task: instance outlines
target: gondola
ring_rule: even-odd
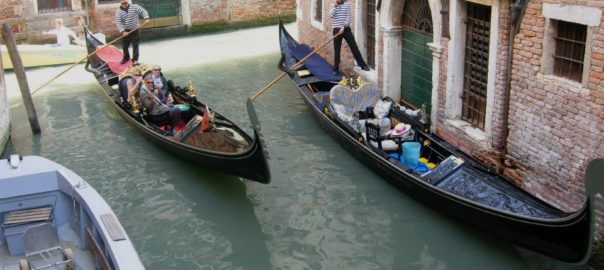
[[[92,186],[68,168],[42,157],[12,155],[7,159],[0,160],[0,218],[0,269],[17,269],[21,270],[38,269],[118,269],[132,270],[145,268],[132,242],[109,205]]]
[[[253,138],[234,123],[197,100],[193,86],[190,81],[188,86],[182,87],[176,86],[168,80],[169,91],[176,105],[187,108],[181,112],[181,118],[186,125],[177,127],[167,126],[165,122],[150,118],[143,110],[122,101],[119,92],[120,83],[124,88],[123,81],[129,76],[123,71],[131,66],[130,60],[124,64],[119,64],[123,53],[111,44],[107,46],[93,35],[89,29],[85,28],[86,47],[90,55],[87,60],[86,70],[93,73],[101,86],[105,95],[113,106],[126,121],[144,136],[160,147],[175,155],[205,167],[254,181],[267,184],[270,182],[270,173],[267,160],[268,155],[262,141],[260,126],[250,99],[247,107],[253,130]],[[92,53],[99,48],[104,48],[93,55]],[[145,70],[143,76],[151,70]],[[139,65],[143,70],[146,65]]]
[[[589,196],[580,210],[572,213],[565,212],[524,191],[495,171],[457,149],[434,134],[430,133],[427,125],[415,111],[404,109],[391,99],[381,97],[375,84],[366,83],[356,88],[342,85],[341,74],[332,74],[332,65],[316,54],[309,58],[299,68],[290,69],[313,49],[294,40],[280,22],[279,39],[282,56],[278,67],[287,74],[318,121],[339,143],[360,161],[393,185],[415,199],[445,214],[512,243],[562,261],[573,263],[584,263],[589,256],[591,247],[592,220]],[[383,109],[385,102],[392,102],[381,118],[377,119],[378,106]],[[588,192],[598,177],[593,176],[586,183]],[[341,110],[347,100],[356,103]],[[383,134],[384,124],[392,128]],[[358,105],[372,99],[374,103]],[[356,111],[351,115],[345,113],[351,109]],[[361,120],[365,120],[365,127],[360,127]],[[386,149],[386,143],[393,147]],[[415,146],[405,149],[405,145]]]

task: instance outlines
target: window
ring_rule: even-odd
[[[375,30],[376,10],[376,0],[367,0],[367,21],[366,36],[367,58],[367,62],[368,66],[375,69]]]
[[[37,2],[38,12],[41,14],[46,13],[50,13],[64,11],[70,11],[71,9],[71,0],[37,0]]]
[[[314,0],[313,2],[312,11],[312,15],[313,21],[315,21],[319,23],[322,23],[323,13],[323,7],[322,0]]]
[[[583,73],[585,50],[587,31],[587,27],[580,24],[562,21],[556,21],[554,22],[557,26],[556,36],[554,37],[555,43],[554,61],[553,74],[557,76],[569,79],[574,81],[581,82]]]
[[[485,129],[486,100],[487,92],[490,33],[491,7],[468,2],[467,9],[466,28],[467,26],[466,36],[464,77],[462,97],[462,110],[461,119],[480,129]]]

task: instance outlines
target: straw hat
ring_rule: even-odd
[[[390,132],[392,136],[399,136],[404,134],[410,130],[411,129],[411,125],[402,123],[398,123]]]

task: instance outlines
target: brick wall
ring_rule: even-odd
[[[604,130],[604,20],[593,32],[593,43],[587,45],[591,47],[591,63],[587,87],[577,87],[578,84],[566,83],[540,72],[546,21],[542,14],[542,3],[556,3],[604,8],[604,1],[594,0],[563,0],[534,0],[529,3],[518,34],[515,39],[510,110],[510,132],[508,140],[508,153],[517,166],[516,175],[521,178],[526,189],[567,210],[573,210],[582,206],[584,199],[584,183],[585,169],[589,161],[597,157]]]
[[[234,0],[230,8],[231,12],[230,18],[233,22],[250,20],[256,18],[275,16],[280,12],[284,15],[295,13],[295,0]]]
[[[223,22],[229,20],[229,11],[228,2],[224,0],[191,0],[190,2],[191,18],[192,24],[200,24],[216,22]]]
[[[267,17],[276,17],[280,11],[283,16],[295,13],[295,0],[190,0],[191,22],[195,25],[210,23],[249,21]],[[55,41],[54,36],[43,36],[41,32],[49,29],[55,18],[63,18],[66,26],[81,32],[81,28],[75,19],[77,16],[85,18],[86,12],[79,1],[73,1],[73,11],[44,14],[35,14],[32,0],[3,0],[0,12],[0,23],[7,21],[15,33],[16,40],[20,43],[51,43]],[[88,12],[91,30],[102,32],[108,35],[117,35],[114,23],[115,10],[119,7],[119,3],[95,4],[95,1],[89,1]]]
[[[72,11],[59,12],[43,14],[36,14],[34,8],[33,1],[25,0],[3,0],[0,12],[0,23],[8,23],[15,35],[15,39],[17,43],[55,43],[57,38],[53,35],[42,35],[42,31],[50,30],[54,28],[54,19],[58,18],[62,18],[65,26],[79,31],[77,24],[76,18],[80,17],[85,17],[85,13],[82,9],[80,1],[72,1]]]

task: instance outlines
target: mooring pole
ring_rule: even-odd
[[[33,133],[38,133],[41,131],[32,98],[23,64],[17,48],[13,33],[9,27],[7,23],[2,23],[2,36],[7,48],[20,89],[25,108],[28,115],[29,120],[31,128]]]

